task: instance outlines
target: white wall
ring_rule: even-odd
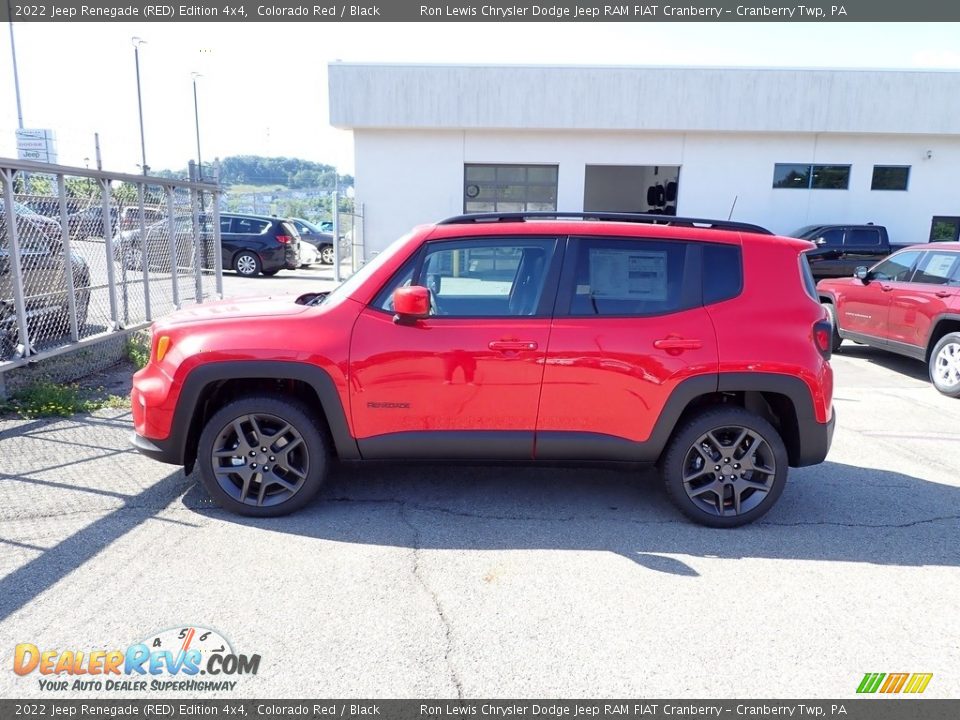
[[[359,64],[334,62],[328,68],[331,125],[347,128],[423,128],[683,131],[960,134],[960,73],[945,71],[891,71],[812,69],[530,66]]]
[[[893,242],[926,242],[932,215],[960,215],[960,136],[795,134],[751,133],[665,133],[608,131],[408,130],[358,129],[354,131],[356,159],[356,198],[365,204],[367,252],[381,249],[413,226],[463,212],[463,164],[468,163],[542,163],[559,165],[558,210],[583,210],[585,164],[681,166],[678,215],[726,218],[737,195],[733,219],[758,223],[782,234],[812,222],[873,222],[888,226]],[[852,164],[850,190],[773,190],[774,163]],[[911,165],[910,186],[908,192],[870,191],[873,164]],[[933,158],[924,159],[928,149]]]

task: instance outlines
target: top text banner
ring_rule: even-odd
[[[71,0],[26,3],[13,1],[0,4],[0,20],[20,22],[191,22],[231,21],[238,22],[356,22],[379,21],[396,22],[453,21],[476,22],[895,22],[941,22],[960,21],[960,3],[951,0],[835,0],[829,3],[777,4],[714,2],[689,2],[642,4],[554,1],[475,2],[458,0],[449,3],[417,0],[370,0],[356,4],[322,1],[318,4],[285,0],[272,2],[227,0],[190,4],[153,4],[142,0],[78,2]]]

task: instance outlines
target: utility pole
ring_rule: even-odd
[[[145,149],[145,142],[143,116],[141,88],[139,57],[139,49],[141,45],[146,44],[146,41],[134,35],[131,39],[135,52],[135,61],[136,75],[137,93],[142,159],[141,168],[144,175],[148,174],[149,169],[146,162]]]
[[[17,110],[18,118],[18,127],[21,131],[24,127],[19,82],[17,60],[15,46],[14,30],[12,17],[13,17],[10,0],[7,0],[7,6],[9,22],[9,30],[12,59],[12,63]]]

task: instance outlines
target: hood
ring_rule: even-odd
[[[269,296],[244,298],[207,302],[174,312],[157,321],[157,327],[166,327],[222,320],[263,319],[274,317],[299,315],[307,311],[310,307],[295,303],[296,296]]]

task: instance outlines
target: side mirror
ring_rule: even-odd
[[[854,272],[854,277],[858,279],[865,284],[869,281],[869,272],[867,266],[858,266]]]
[[[394,321],[398,323],[409,322],[429,316],[430,310],[430,296],[427,288],[420,286],[405,286],[395,290],[393,296],[393,302],[395,314]]]
[[[822,246],[827,244],[827,240],[823,237],[818,237],[814,242],[817,246]]]

